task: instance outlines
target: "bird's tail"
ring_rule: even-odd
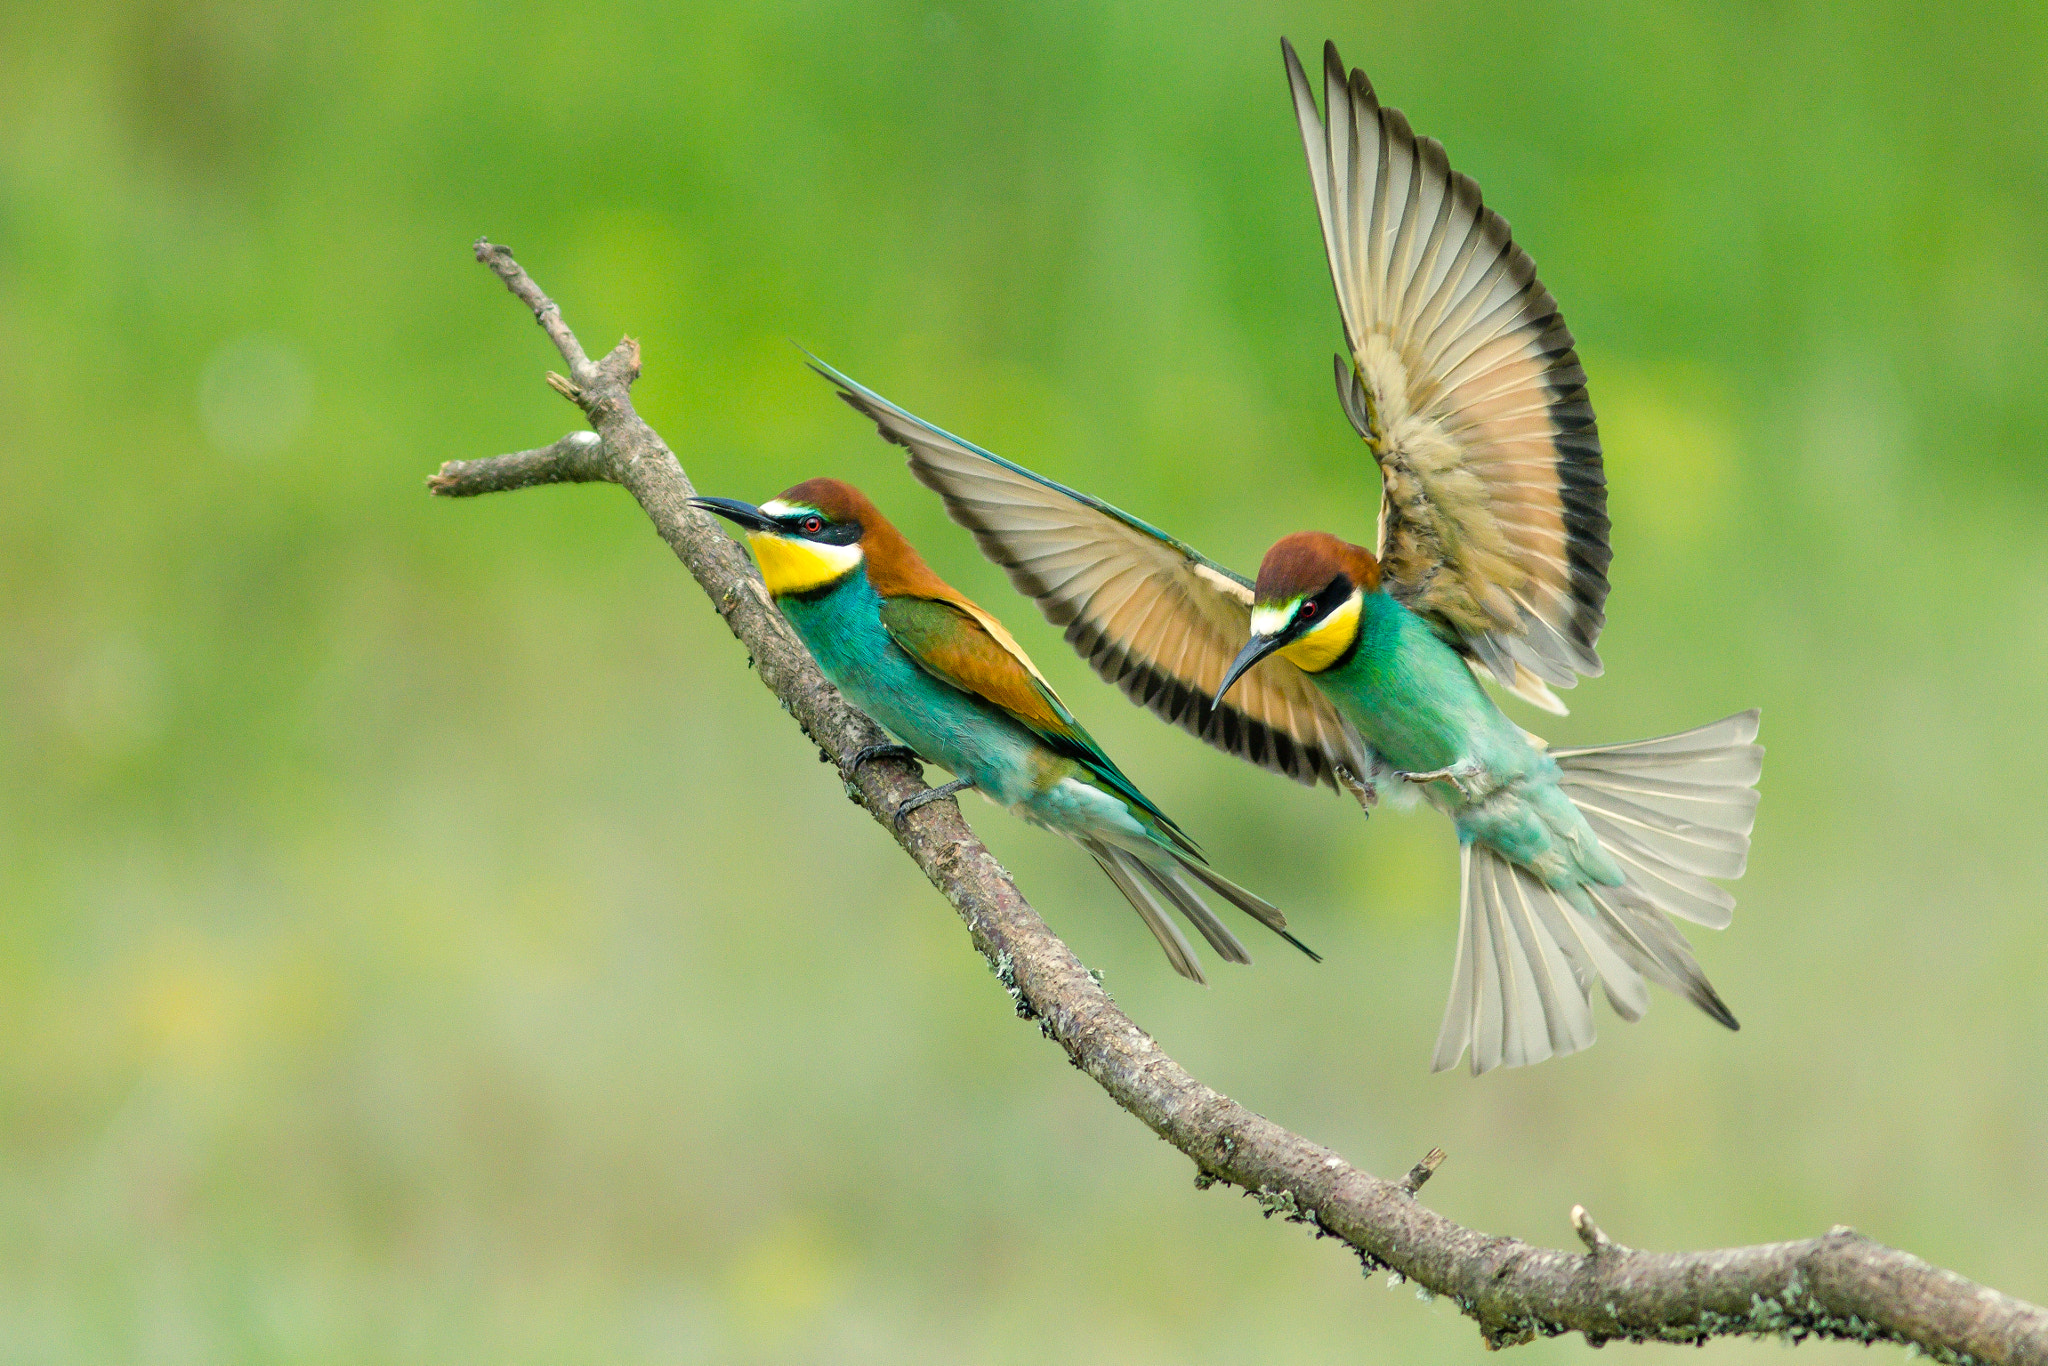
[[[1224,897],[1320,963],[1321,957],[1286,930],[1283,913],[1269,903],[1218,874],[1194,855],[1161,845],[1174,861],[1153,860],[1102,839],[1083,841],[1089,853],[1136,910],[1160,944],[1174,970],[1199,984],[1206,981],[1190,943],[1167,909],[1179,910],[1225,961],[1248,964],[1252,961],[1246,949],[1210,908],[1202,894],[1203,887]]]
[[[1590,994],[1596,979],[1618,1015],[1634,1022],[1648,1006],[1646,979],[1684,996],[1731,1030],[1739,1026],[1697,965],[1673,915],[1717,930],[1731,923],[1733,895],[1707,879],[1740,877],[1746,864],[1763,749],[1755,743],[1759,713],[1753,709],[1684,733],[1633,743],[1549,751],[1562,772],[1560,785],[1627,880],[1617,888],[1588,882],[1564,894],[1487,846],[1462,845],[1462,919],[1452,990],[1432,1069],[1452,1067],[1469,1043],[1473,1073],[1575,1052],[1594,1041]]]

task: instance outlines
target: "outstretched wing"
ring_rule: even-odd
[[[1281,660],[1268,660],[1250,671],[1220,707],[1209,705],[1226,669],[1250,635],[1251,584],[1178,541],[1111,506],[1047,480],[915,417],[838,372],[813,361],[849,404],[875,422],[884,438],[905,447],[913,474],[940,494],[952,519],[974,532],[978,543],[1102,676],[1140,704],[1219,748],[1310,785],[1320,782],[1357,793],[1377,763],[1369,747],[1302,672]]]
[[[1384,477],[1378,552],[1390,592],[1431,618],[1502,683],[1517,690],[1517,663],[1550,685],[1567,686],[1602,671],[1594,646],[1603,623],[1610,552],[1600,445],[1573,337],[1502,217],[1485,207],[1475,182],[1450,168],[1441,144],[1414,134],[1400,111],[1381,107],[1363,72],[1346,72],[1333,44],[1324,46],[1325,123],[1295,51],[1282,43],[1350,353],[1337,361],[1338,386],[1345,411],[1373,451]]]

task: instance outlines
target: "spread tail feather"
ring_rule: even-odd
[[[1577,909],[1539,879],[1486,845],[1461,844],[1462,915],[1450,998],[1432,1061],[1433,1072],[1453,1066],[1469,1045],[1474,1075],[1501,1065],[1524,1065],[1575,1052],[1591,1044],[1595,1038],[1589,992],[1595,977],[1608,984],[1610,999],[1626,1015],[1642,994],[1642,980]]]
[[[1642,742],[1550,751],[1562,771],[1561,785],[1643,898],[1656,908],[1714,929],[1730,922],[1734,899],[1706,878],[1736,878],[1744,872],[1758,798],[1754,785],[1760,776],[1763,748],[1756,743],[1758,712],[1754,709],[1687,732]]]
[[[1685,997],[1730,1030],[1740,1026],[1705,977],[1671,916],[1719,929],[1730,923],[1735,898],[1708,877],[1737,878],[1745,868],[1763,750],[1755,742],[1759,714],[1752,710],[1679,734],[1640,742],[1549,751],[1562,771],[1561,786],[1628,879],[1620,888],[1585,883],[1567,895],[1483,844],[1462,845],[1462,917],[1451,995],[1431,1066],[1449,1068],[1469,1046],[1474,1074],[1575,1052],[1593,1042],[1590,990],[1597,980],[1617,1014],[1633,1022],[1647,1007],[1646,979]]]

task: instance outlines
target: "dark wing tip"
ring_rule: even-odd
[[[1381,109],[1374,87],[1362,68],[1347,68],[1333,40],[1326,40],[1323,49],[1326,89],[1333,92],[1339,89],[1346,90],[1360,108],[1376,112]],[[1291,54],[1293,49],[1289,46],[1285,49]]]
[[[1705,993],[1705,999],[1694,998],[1699,1005],[1717,1022],[1732,1032],[1739,1032],[1741,1027],[1737,1019],[1712,989],[1708,988]]]
[[[1312,961],[1319,964],[1324,961],[1322,956],[1291,933],[1285,930],[1275,930],[1279,935],[1305,955]]]
[[[1281,40],[1283,59],[1291,90],[1298,94],[1307,93],[1311,108],[1314,104],[1313,96],[1304,67],[1295,49],[1284,35]]]
[[[1338,788],[1328,757],[1318,746],[1298,742],[1254,719],[1226,701],[1211,709],[1208,694],[1129,650],[1085,617],[1077,617],[1067,629],[1066,639],[1099,675],[1137,704],[1212,745],[1307,786],[1323,784]]]

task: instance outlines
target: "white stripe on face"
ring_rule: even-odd
[[[1269,637],[1281,634],[1291,622],[1301,600],[1297,598],[1287,603],[1276,606],[1263,606],[1255,608],[1251,615],[1251,631],[1254,636]]]

